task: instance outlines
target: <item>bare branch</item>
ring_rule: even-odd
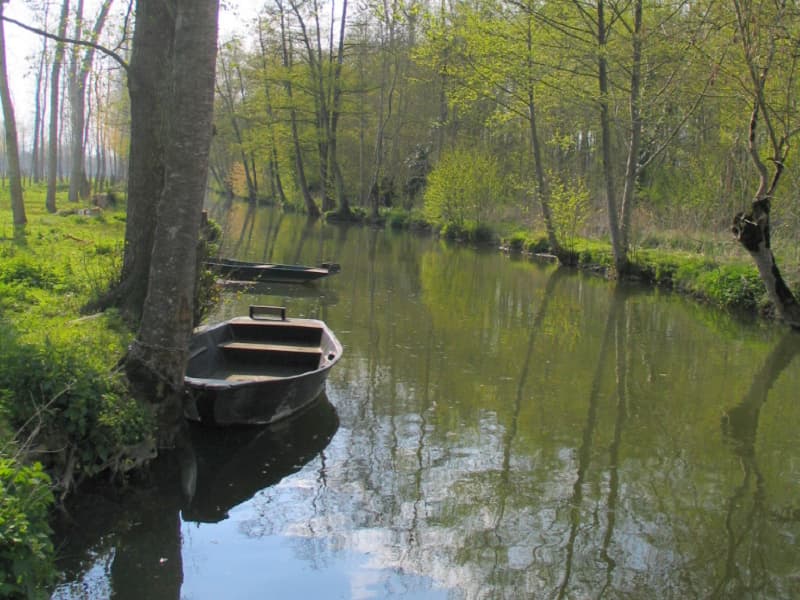
[[[71,38],[58,36],[41,29],[26,24],[6,16],[2,16],[3,20],[35,34],[60,42],[93,48],[113,59],[116,62],[130,75],[130,66],[119,54],[99,44],[90,41],[73,39]]]

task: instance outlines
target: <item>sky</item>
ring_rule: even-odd
[[[6,56],[9,73],[9,81],[20,138],[27,137],[33,120],[34,76],[29,58],[35,54],[41,46],[41,38],[37,35],[26,31],[11,23],[4,23],[6,42]],[[257,14],[264,1],[258,0],[224,0],[221,4],[219,25],[220,29],[219,38],[225,40],[238,31],[242,31]],[[5,16],[29,24],[35,25],[34,16],[24,0],[11,0],[4,8]],[[99,4],[98,0],[87,0],[85,14],[93,16]],[[53,19],[57,18],[58,7],[55,8]],[[122,0],[116,0],[115,5],[123,5]]]

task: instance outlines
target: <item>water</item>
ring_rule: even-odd
[[[89,497],[89,517],[69,531],[62,553],[66,577],[53,598],[212,598],[777,598],[800,597],[800,437],[797,433],[800,340],[779,328],[743,322],[670,294],[628,286],[614,286],[598,278],[502,255],[446,245],[427,237],[359,227],[324,226],[264,209],[250,215],[237,206],[226,224],[226,254],[245,259],[312,264],[334,259],[343,272],[310,287],[272,286],[230,291],[212,321],[246,313],[249,304],[284,304],[291,315],[324,319],[344,343],[345,356],[330,374],[326,396],[307,413],[272,430],[212,435],[197,429],[193,451],[173,457],[146,482],[104,510]],[[179,481],[196,476],[196,496],[188,503]]]

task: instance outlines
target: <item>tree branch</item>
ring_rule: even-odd
[[[3,21],[10,23],[35,34],[60,42],[89,47],[93,48],[110,57],[116,62],[130,75],[130,66],[122,57],[113,51],[99,44],[84,40],[78,40],[59,36],[46,31],[23,23],[7,16],[2,16]]]

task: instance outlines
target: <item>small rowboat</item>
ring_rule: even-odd
[[[309,282],[340,272],[340,265],[336,263],[323,263],[316,267],[312,266],[265,263],[257,263],[221,258],[205,261],[205,265],[210,269],[226,279],[242,281],[300,283]]]
[[[292,415],[314,401],[324,389],[329,370],[340,358],[343,352],[340,342],[323,321],[312,319],[287,318],[284,307],[251,306],[249,316],[233,318],[213,326],[198,328],[192,337],[189,360],[184,381],[185,393],[184,414],[188,419],[216,425],[268,424]]]

